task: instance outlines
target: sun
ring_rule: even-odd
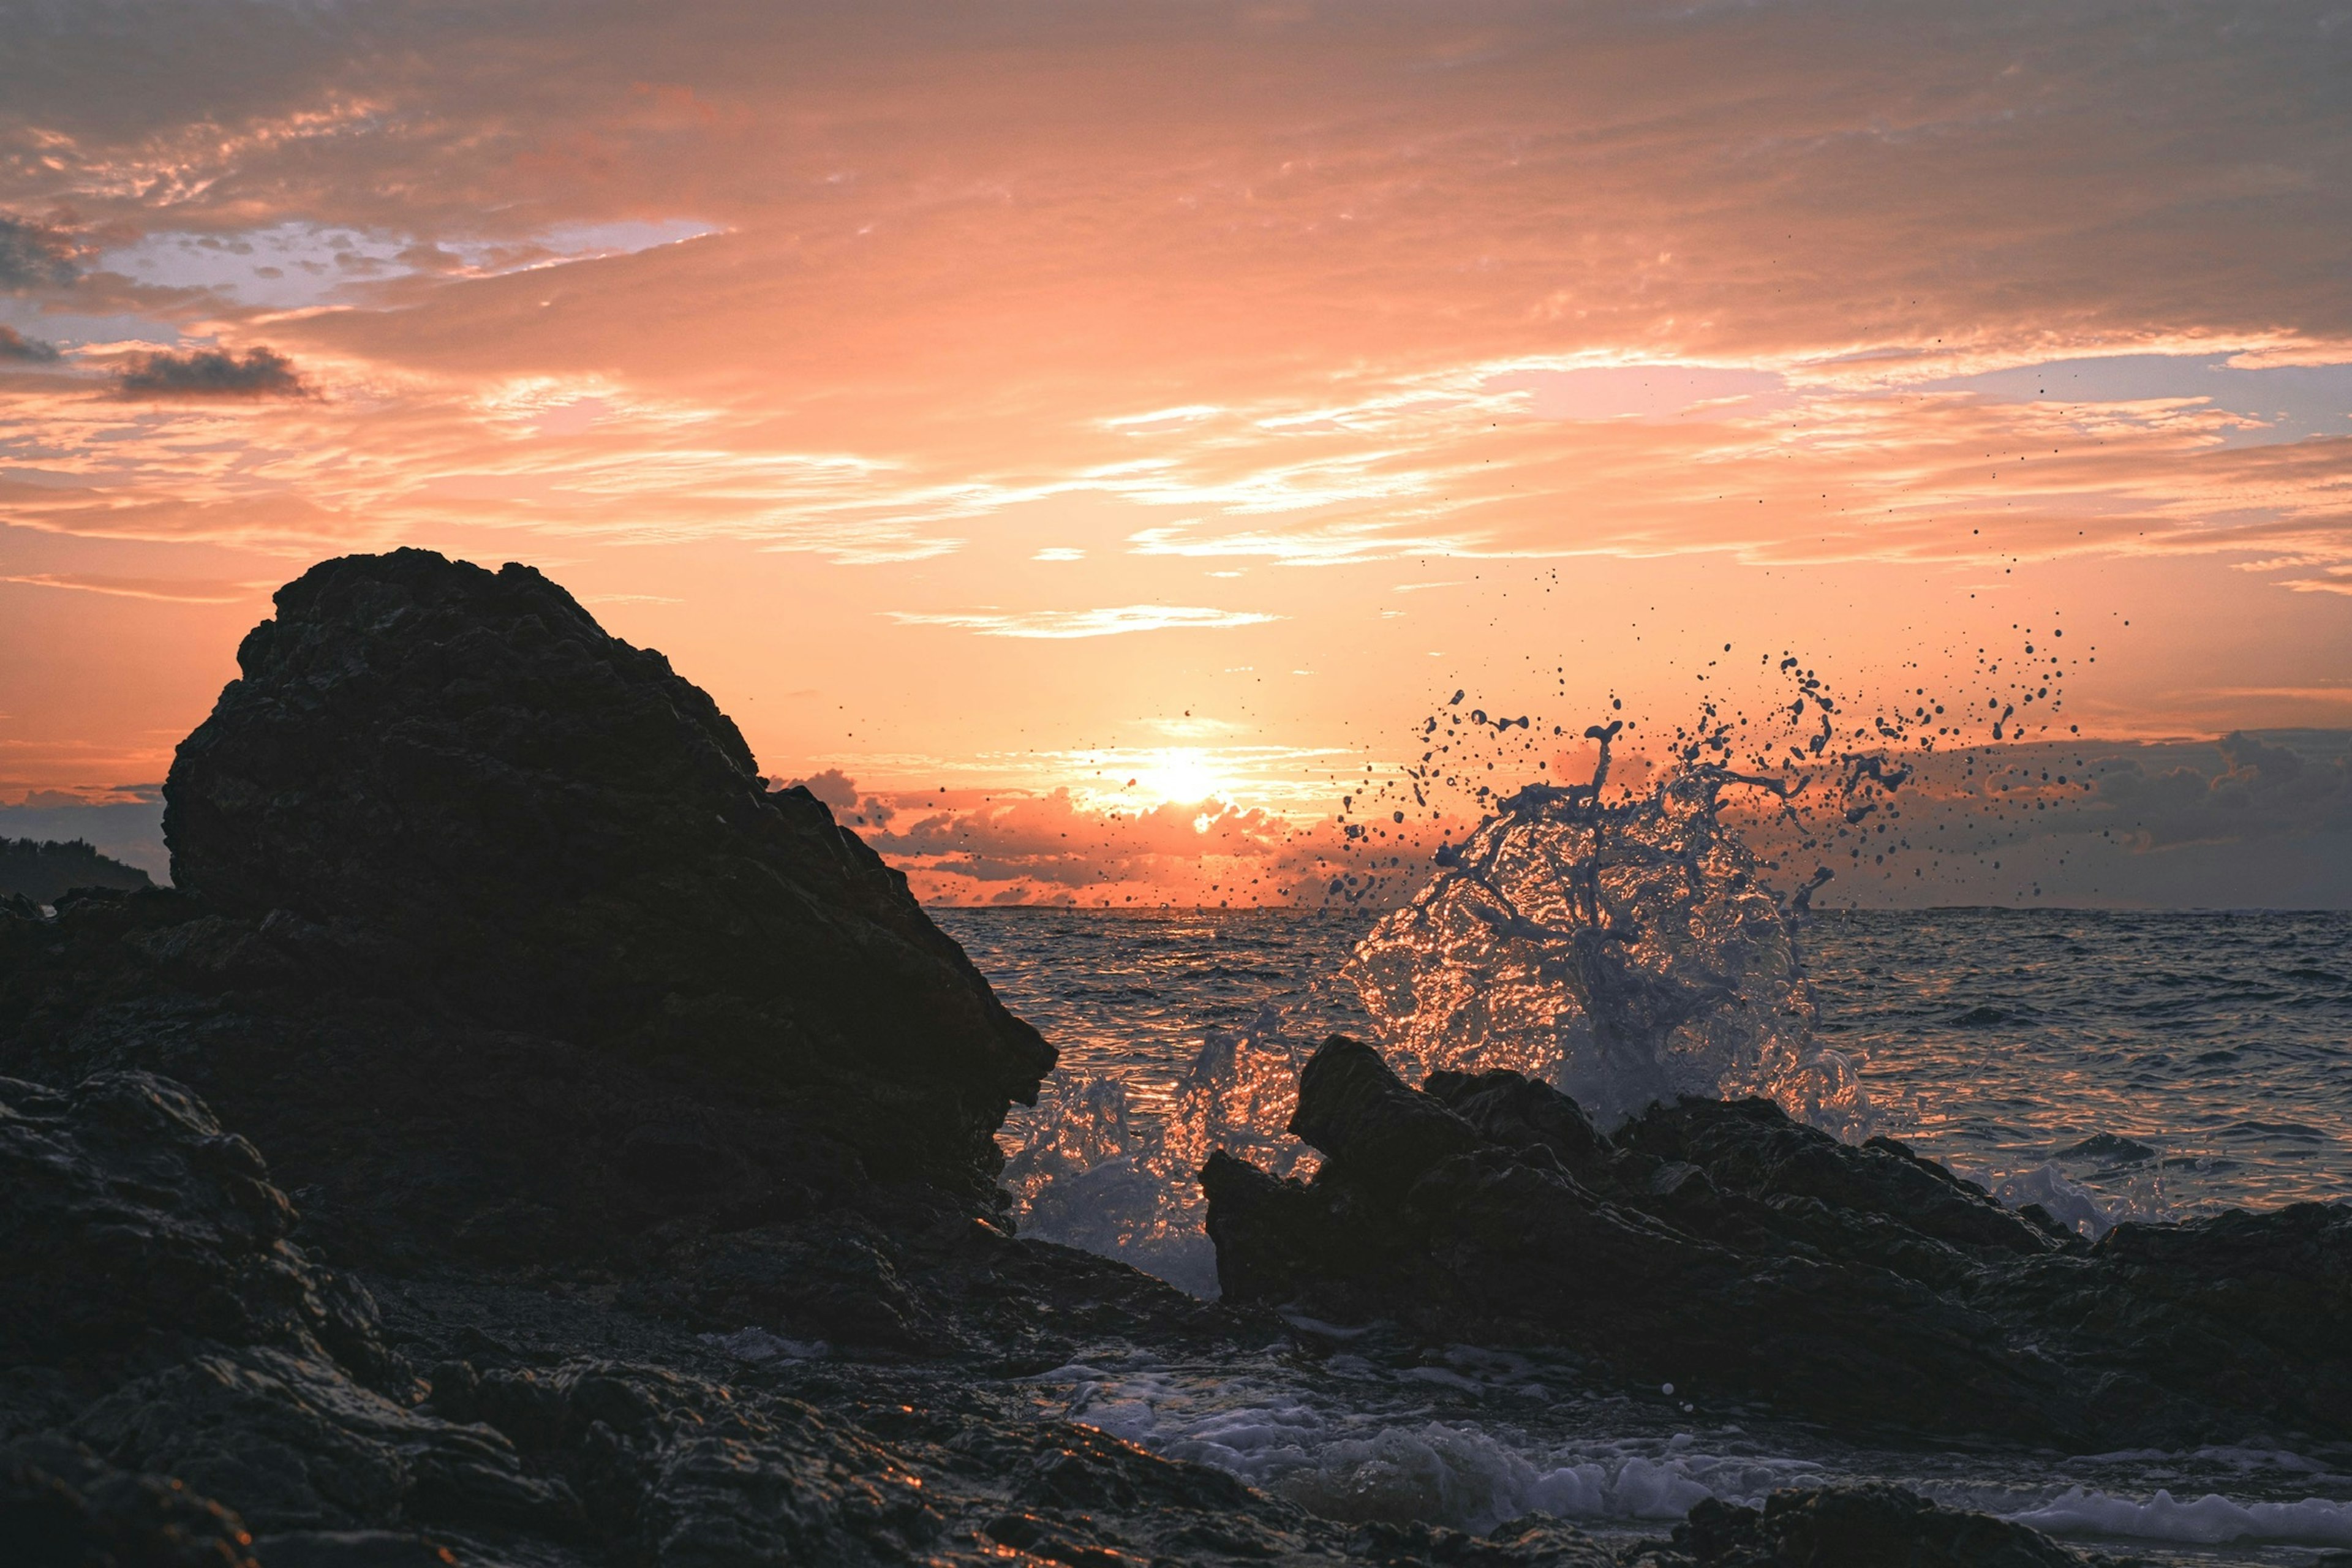
[[[1192,749],[1173,749],[1158,752],[1135,775],[1140,787],[1150,790],[1166,803],[1193,805],[1222,795],[1225,787],[1203,753]]]

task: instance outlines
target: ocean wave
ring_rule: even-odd
[[[2313,1498],[2294,1501],[2238,1502],[2211,1492],[2191,1501],[2176,1500],[2168,1490],[2158,1489],[2150,1501],[2139,1502],[2077,1486],[2041,1507],[2011,1516],[2014,1521],[2052,1534],[2154,1540],[2198,1544],[2263,1542],[2315,1546],[2352,1546],[2352,1503]]]

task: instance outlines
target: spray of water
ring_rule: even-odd
[[[1361,942],[1344,971],[1393,1067],[1410,1082],[1433,1070],[1507,1068],[1554,1084],[1607,1127],[1681,1097],[1769,1097],[1798,1119],[1850,1140],[1886,1126],[1853,1062],[1815,1037],[1819,1011],[1798,942],[1810,899],[1839,865],[1874,870],[1909,849],[1904,816],[1916,762],[1951,746],[2018,738],[2032,710],[2058,705],[2056,660],[2026,643],[2023,676],[1979,649],[1979,676],[2016,689],[1947,703],[1918,689],[1875,706],[1850,700],[1794,655],[1763,656],[1739,681],[1763,683],[1744,701],[1730,695],[1733,659],[1706,662],[1694,716],[1667,733],[1617,719],[1582,730],[1594,759],[1589,782],[1561,783],[1572,729],[1469,706],[1459,690],[1419,727],[1419,760],[1342,799],[1341,827],[1362,872],[1332,881],[1334,899],[1404,899]],[[1195,1173],[1222,1146],[1278,1174],[1307,1174],[1315,1155],[1286,1133],[1299,1069],[1318,1040],[1271,1008],[1244,1031],[1212,1035],[1181,1080],[1171,1115],[1139,1115],[1114,1079],[1071,1079],[1011,1142],[1006,1179],[1027,1232],[1125,1259],[1204,1295],[1215,1290]],[[1429,857],[1411,854],[1416,824],[1433,831],[1468,816],[1478,825]],[[1632,787],[1612,779],[1613,752],[1633,742]]]
[[[1318,1042],[1296,1031],[1283,1010],[1268,1005],[1243,1030],[1212,1030],[1177,1085],[1171,1110],[1164,1118],[1137,1114],[1125,1086],[1110,1077],[1076,1078],[1063,1083],[1010,1148],[1003,1178],[1024,1233],[1118,1258],[1206,1298],[1217,1294],[1214,1253],[1203,1228],[1204,1205],[1196,1174],[1212,1152],[1223,1147],[1279,1175],[1309,1176],[1318,1162],[1314,1152],[1285,1131],[1296,1104],[1297,1077]]]
[[[1865,1133],[1870,1106],[1851,1064],[1813,1039],[1817,1012],[1788,910],[1763,881],[1754,855],[1720,818],[1720,795],[1738,786],[1784,799],[1791,787],[1782,777],[1738,773],[1717,763],[1689,760],[1644,795],[1605,796],[1614,724],[1587,731],[1601,747],[1592,783],[1572,786],[1529,784],[1507,798],[1463,843],[1441,852],[1439,871],[1406,906],[1385,916],[1357,949],[1348,969],[1391,1058],[1411,1070],[1508,1068],[1552,1082],[1607,1127],[1674,1098],[1769,1096],[1802,1119],[1849,1138]]]

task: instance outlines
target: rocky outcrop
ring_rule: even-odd
[[[53,841],[0,838],[0,900],[21,899],[37,905],[48,904],[75,889],[96,887],[129,890],[152,886],[151,877],[143,870],[99,853],[90,844],[80,840]]]
[[[237,651],[241,675],[180,750],[163,790],[175,884],[228,920],[278,923],[278,945],[325,955],[483,1023],[593,1042],[724,1072],[745,1091],[816,1106],[847,1142],[893,1169],[950,1174],[984,1166],[1006,1102],[1030,1097],[1055,1058],[1034,1030],[1007,1013],[956,944],[929,922],[897,875],[805,791],[769,791],[736,726],[661,656],[610,637],[567,593],[528,566],[492,572],[416,550],[322,563],[277,595],[278,616],[256,627]]]
[[[1760,1510],[1706,1500],[1694,1508],[1687,1522],[1675,1528],[1670,1547],[1644,1547],[1628,1554],[1627,1568],[2075,1568],[2082,1563],[2110,1562],[2100,1554],[2079,1555],[2028,1528],[1979,1513],[1946,1509],[1895,1487],[1862,1486],[1781,1490],[1766,1499]]]
[[[8,1502],[62,1540],[120,1541],[156,1561],[233,1562],[215,1550],[244,1531],[384,1528],[419,1523],[565,1531],[580,1506],[565,1487],[525,1473],[511,1445],[492,1430],[457,1426],[410,1409],[413,1378],[385,1346],[369,1294],[288,1240],[295,1212],[249,1142],[223,1131],[203,1105],[166,1080],[131,1072],[99,1076],[63,1092],[0,1079],[0,1442],[7,1442]],[[235,1517],[209,1499],[233,1498]]]
[[[879,1204],[953,1217],[996,1210],[994,1131],[1012,1100],[1032,1099],[1054,1052],[1001,1002],[890,869],[806,791],[768,789],[735,726],[658,654],[613,639],[560,587],[521,565],[493,573],[418,550],[325,562],[289,586],[239,650],[241,674],[181,749],[165,789],[175,889],[66,898],[54,921],[0,919],[0,1068],[60,1083],[122,1068],[163,1071],[192,1085],[266,1149],[342,1257],[411,1268],[436,1259],[522,1267],[635,1260],[643,1247]]]
[[[2352,1433],[2352,1352],[2335,1328],[2352,1315],[2352,1209],[2311,1205],[2171,1226],[2122,1226],[2093,1247],[2032,1211],[2018,1215],[1888,1139],[1855,1148],[1794,1122],[1769,1101],[1687,1101],[1654,1110],[1605,1139],[1565,1096],[1509,1072],[1434,1074],[1422,1091],[1405,1087],[1370,1047],[1334,1037],[1303,1069],[1294,1131],[1326,1156],[1311,1182],[1281,1181],[1220,1152],[1202,1173],[1221,1279],[1228,1300],[1288,1303],[1321,1320],[1399,1316],[1433,1339],[1568,1346],[1620,1383],[1666,1384],[1718,1409],[1748,1401],[1850,1430],[2116,1447],[2233,1439],[2255,1429],[2340,1443]]]
[[[1154,1561],[1501,1568],[1611,1568],[1616,1554],[1569,1525],[1528,1519],[1481,1538],[1430,1525],[1341,1525],[1252,1490],[1223,1472],[1160,1458],[1094,1429],[1040,1417],[1019,1387],[884,1363],[810,1373],[796,1355],[700,1341],[659,1318],[457,1278],[394,1283],[395,1312],[288,1239],[295,1211],[254,1150],[179,1088],[144,1074],[111,1074],[61,1091],[0,1082],[0,1251],[12,1260],[0,1289],[0,1556],[35,1568],[445,1568],[451,1564],[693,1568],[751,1563],[903,1564],[1028,1561],[1100,1568]],[[1129,1270],[1028,1247],[982,1226],[962,1244],[969,1292],[1000,1315],[981,1322],[993,1347],[1019,1353],[1048,1316],[1055,1332],[1151,1332],[1111,1306]],[[2017,1563],[2051,1568],[2075,1561],[2053,1549]],[[809,1258],[802,1283],[822,1282],[828,1266]],[[1028,1351],[1066,1357],[1068,1339]]]

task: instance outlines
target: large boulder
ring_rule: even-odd
[[[1719,1408],[1750,1402],[1850,1430],[2116,1447],[2234,1440],[2253,1430],[2332,1444],[2352,1439],[2352,1353],[2339,1326],[2352,1318],[2352,1206],[2305,1205],[2262,1215],[2235,1213],[2180,1226],[2121,1226],[2094,1247],[2036,1214],[2015,1214],[1894,1141],[1848,1146],[1760,1100],[1663,1105],[1604,1138],[1569,1099],[1510,1071],[1433,1074],[1423,1090],[1403,1085],[1370,1047],[1335,1036],[1303,1069],[1293,1130],[1327,1157],[1311,1181],[1281,1180],[1220,1151],[1202,1172],[1225,1298],[1294,1306],[1321,1320],[1398,1317],[1434,1339],[1563,1345],[1624,1382],[1673,1385]]]
[[[61,896],[55,913],[0,904],[0,1071],[61,1083],[120,1069],[162,1071],[192,1087],[263,1148],[302,1199],[310,1233],[347,1261],[408,1269],[435,1263],[640,1269],[647,1255],[685,1238],[886,1207],[894,1232],[1001,1213],[995,1131],[1013,1100],[1032,1100],[1055,1052],[1001,1001],[890,868],[805,790],[769,788],[735,726],[659,655],[610,637],[563,589],[525,566],[488,571],[414,550],[328,561],[289,585],[239,650],[241,675],[181,749],[165,789],[175,887]]]
[[[324,562],[277,594],[278,615],[248,634],[213,715],[183,742],[163,790],[175,884],[226,917],[322,927],[404,988],[480,1021],[721,1066],[751,1091],[825,1107],[826,1120],[897,1168],[981,1169],[1008,1101],[1032,1099],[1055,1053],[1002,1005],[958,946],[926,918],[904,881],[804,790],[770,791],[737,727],[658,653],[613,638],[562,589],[533,569],[511,563],[496,573],[416,549]]]

